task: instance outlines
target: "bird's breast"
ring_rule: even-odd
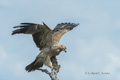
[[[60,49],[55,46],[50,46],[52,47],[47,47],[43,49],[43,53],[46,55],[48,55],[52,57],[53,56],[59,55],[58,54],[62,51]]]
[[[48,52],[49,50],[49,48],[45,48],[44,51]]]

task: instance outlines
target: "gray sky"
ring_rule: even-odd
[[[39,49],[37,49],[32,39],[31,35],[19,35],[11,36],[11,33],[13,29],[12,27],[18,25],[22,22],[26,22],[37,23],[41,24],[43,20],[52,30],[58,23],[65,22],[71,22],[80,23],[80,25],[74,29],[63,36],[60,42],[62,44],[66,46],[67,46],[67,55],[63,52],[57,57],[59,62],[60,65],[61,63],[61,68],[59,73],[58,76],[60,80],[120,80],[120,36],[120,9],[119,11],[120,5],[119,6],[120,2],[119,0],[0,0],[0,35],[0,79],[3,80],[50,80],[49,76],[39,71],[35,71],[30,73],[27,73],[24,68],[27,65],[33,61],[38,53],[39,53]],[[108,72],[111,74],[107,75],[86,75],[85,72]],[[43,67],[46,68],[48,67]]]

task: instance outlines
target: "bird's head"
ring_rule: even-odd
[[[67,50],[66,46],[62,45],[61,46],[61,50],[65,52],[66,54]]]

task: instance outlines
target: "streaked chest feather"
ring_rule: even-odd
[[[51,56],[53,56],[58,55],[61,51],[61,49],[55,46],[51,46],[53,47],[48,47],[43,49],[44,54]]]
[[[45,48],[44,51],[48,52],[50,49],[49,48]]]

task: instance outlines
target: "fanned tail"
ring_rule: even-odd
[[[26,66],[25,70],[29,72],[33,71],[37,69],[38,69],[43,66],[43,62],[37,62],[37,58],[36,60],[32,62],[32,63],[27,66]]]

